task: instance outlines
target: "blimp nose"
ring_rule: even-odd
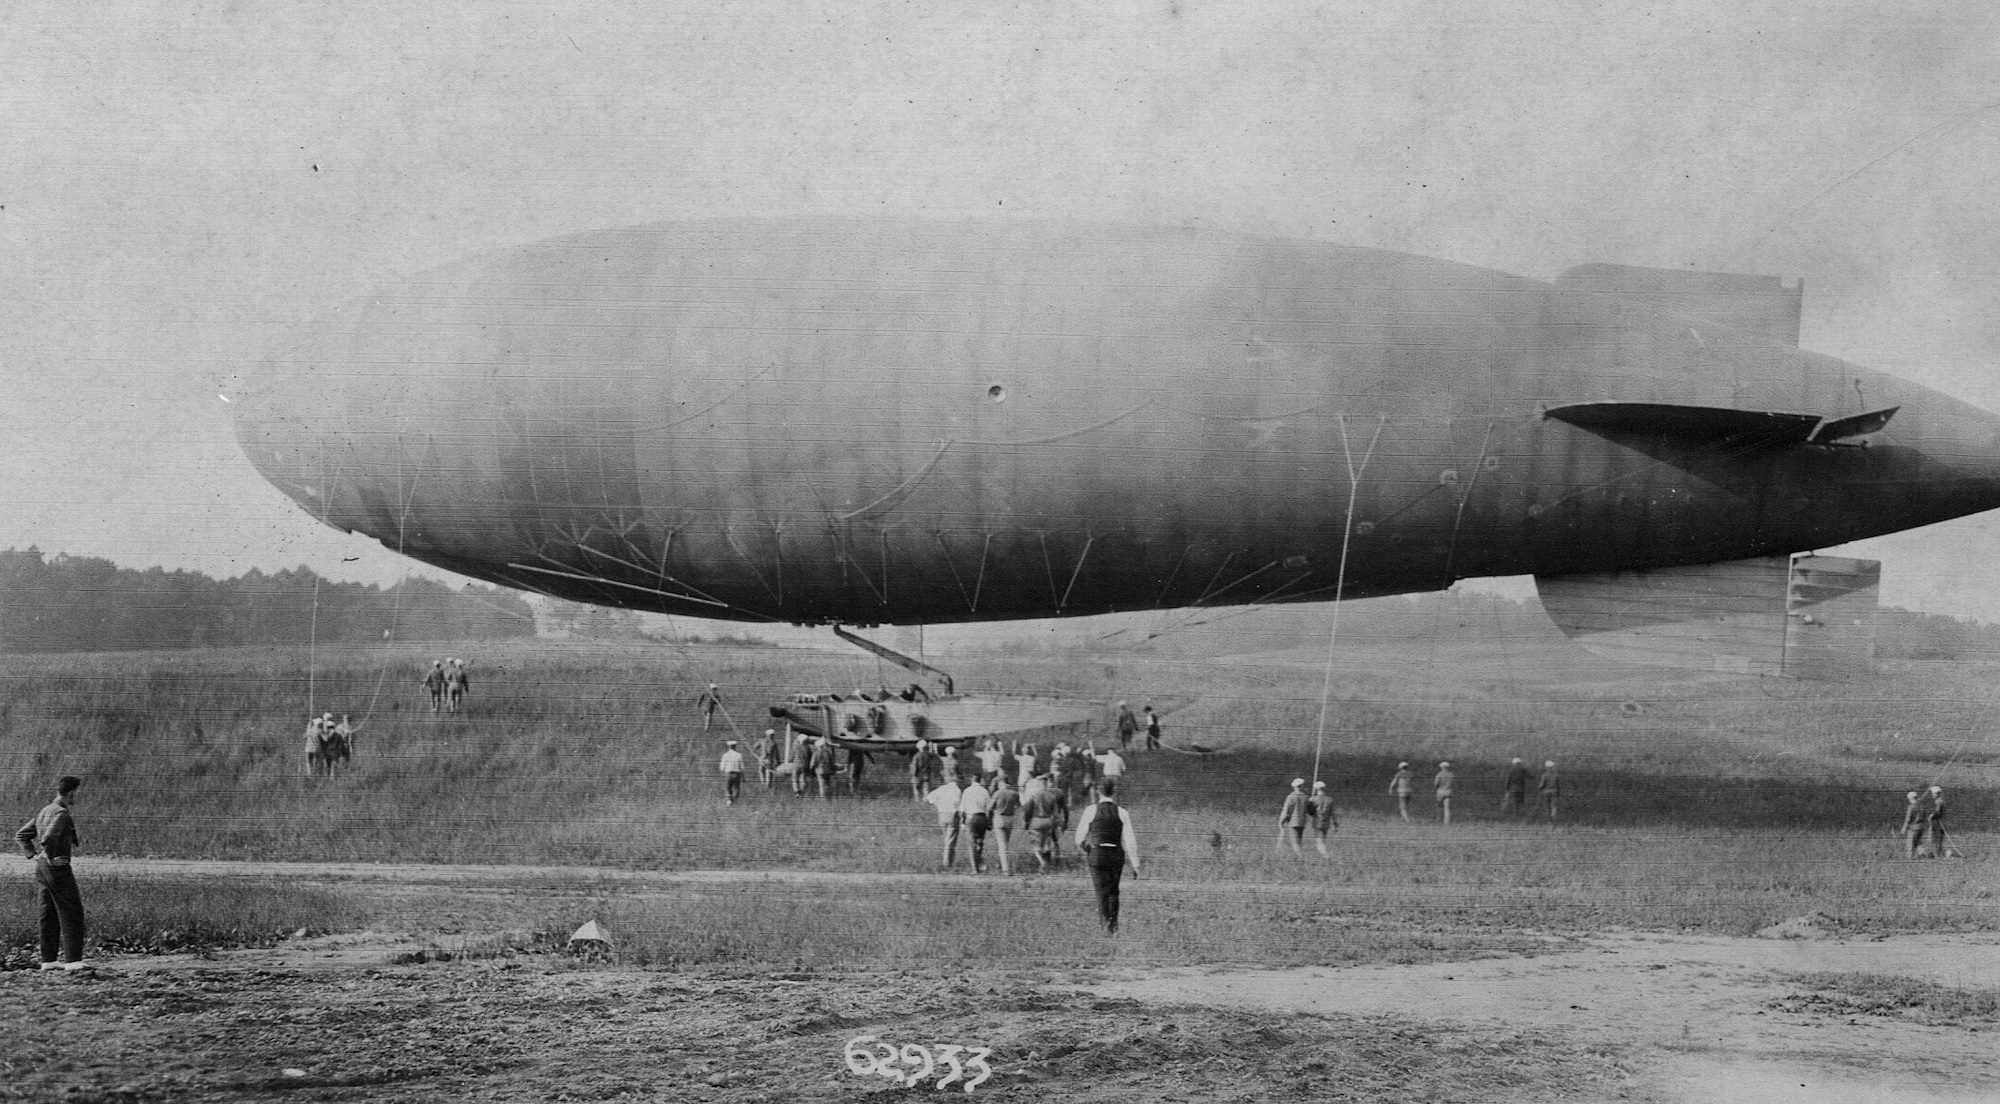
[[[228,396],[233,408],[233,427],[240,450],[265,479],[317,517],[324,518],[327,498],[324,452],[296,378],[282,364],[266,362],[236,394]]]

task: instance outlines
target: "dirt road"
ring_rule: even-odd
[[[593,964],[461,930],[344,932],[244,951],[109,959],[96,974],[0,973],[0,1023],[16,1043],[0,1060],[0,1100],[152,1101],[351,1100],[830,1100],[927,1092],[852,1070],[842,1051],[849,1040],[991,1048],[992,1075],[976,1092],[999,1099],[1121,1102],[1301,1099],[1460,1101],[1940,1102],[2000,1100],[2000,1023],[1991,1013],[1926,1025],[1894,1010],[1863,1011],[1814,998],[1793,974],[1887,974],[1971,990],[2000,990],[2000,936],[1935,935],[1856,939],[1717,938],[1632,932],[1553,933],[1543,954],[1441,962],[1270,970],[1121,964],[1115,944],[1085,949],[1103,965],[1080,969],[935,962],[864,972],[832,963],[674,969]],[[645,895],[690,885],[754,883],[873,886],[935,882],[933,876],[741,871],[647,872],[551,868],[90,859],[87,876],[318,882],[373,890],[487,897],[585,884]],[[897,1051],[898,1072],[920,1072],[916,1051]],[[20,882],[28,863],[0,867]]]
[[[1786,976],[1821,971],[1915,977],[1959,988],[2000,989],[2000,937],[1914,936],[1857,941],[1707,938],[1630,933],[1591,938],[1566,954],[1427,965],[1264,971],[1187,969],[1128,973],[1090,987],[1094,993],[1149,1002],[1296,1014],[1402,1017],[1468,1026],[1551,1029],[1623,1048],[1652,1067],[1644,1083],[1668,1099],[1711,1104],[1779,1104],[1792,1100],[1825,1104],[1866,1101],[1989,1101],[2000,1099],[2000,1023],[1929,1027],[1895,1016],[1841,1016],[1783,1010],[1784,999],[1801,991]]]

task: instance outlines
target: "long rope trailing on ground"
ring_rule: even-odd
[[[1354,515],[1360,481],[1378,443],[1387,420],[1385,415],[1380,418],[1359,466],[1354,463],[1344,415],[1337,418],[1350,486],[1350,491],[1343,524],[1343,534],[1337,570],[1332,618],[1316,730],[1315,749],[1310,782],[1319,782],[1325,730],[1336,646],[1344,595],[1344,584],[1348,563]]]

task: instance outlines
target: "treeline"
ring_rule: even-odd
[[[1982,624],[1976,621],[1906,610],[1896,607],[1883,607],[1877,613],[1875,651],[1876,658],[1899,659],[1940,659],[1973,661],[2000,660],[2000,626]]]
[[[37,548],[0,550],[0,650],[36,652],[166,648],[381,641],[387,637],[404,640],[458,640],[534,636],[535,625],[530,606],[508,591],[470,584],[460,591],[434,581],[410,578],[386,589],[372,584],[327,582],[303,567],[268,575],[255,569],[240,577],[220,581],[197,572],[123,569],[104,559],[58,555],[49,559]]]

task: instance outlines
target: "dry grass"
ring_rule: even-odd
[[[1278,956],[1299,962],[1418,953],[1427,927],[1448,954],[1473,953],[1439,933],[1619,925],[1741,932],[1814,910],[1866,928],[1993,927],[2000,870],[1982,827],[1995,806],[1972,735],[1986,708],[1979,673],[1941,666],[1830,686],[1764,681],[1660,680],[1642,701],[1630,680],[1577,678],[1563,693],[1533,689],[1540,672],[1517,656],[1506,675],[1410,655],[1362,655],[1338,677],[1323,769],[1344,811],[1331,862],[1274,854],[1276,808],[1290,776],[1309,773],[1320,670],[1274,662],[1229,665],[1147,657],[956,660],[966,686],[1042,690],[1160,705],[1172,741],[1239,746],[1224,756],[1138,756],[1124,795],[1140,822],[1150,877],[1131,892],[1146,957],[1204,961]],[[414,680],[431,653],[406,647],[321,649],[309,669],[304,649],[13,658],[0,690],[0,777],[10,780],[7,804],[25,818],[56,773],[82,774],[85,852],[180,857],[464,862],[672,869],[716,867],[900,873],[937,866],[934,820],[901,786],[897,762],[876,767],[859,799],[805,800],[755,786],[743,806],[722,808],[716,761],[724,731],[702,734],[692,695],[709,681],[721,682],[736,732],[761,732],[761,706],[791,690],[894,681],[871,660],[773,649],[596,647],[525,644],[480,649],[466,716],[432,717]],[[726,892],[680,904],[605,898],[661,962],[784,956],[798,942],[831,959],[908,952],[997,959],[1071,922],[1087,937],[1087,890],[1068,880],[1031,887],[951,878],[909,903]],[[1897,754],[1950,785],[1962,862],[1904,863],[1891,833],[1911,773],[1888,776],[1855,756],[1893,722],[1904,734]],[[1452,757],[1460,779],[1454,826],[1445,830],[1422,799],[1419,824],[1396,822],[1385,783],[1398,758]],[[305,779],[298,747],[309,674],[315,704],[363,721],[356,769],[338,780]],[[1564,762],[1562,825],[1502,816],[1497,779],[1514,753]],[[220,902],[209,922],[227,929],[247,904]],[[1416,930],[1398,942],[1361,933]],[[1155,881],[1189,888],[1153,895]]]

